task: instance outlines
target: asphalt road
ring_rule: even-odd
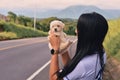
[[[0,80],[29,80],[31,79],[27,79],[32,75],[47,63],[50,59],[51,55],[49,53],[47,38],[46,37],[42,37],[40,38],[35,38],[23,39],[17,40],[1,41],[0,44]],[[49,65],[48,65],[42,69],[37,75],[34,75],[34,78],[31,80],[49,80],[48,74],[49,70]]]

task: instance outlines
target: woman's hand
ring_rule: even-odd
[[[49,34],[49,38],[50,40],[49,41],[54,50],[59,50],[60,44],[60,37],[56,35],[51,32],[50,36]]]

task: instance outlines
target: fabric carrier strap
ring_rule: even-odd
[[[65,78],[68,80],[71,80],[66,76]]]
[[[102,74],[104,70],[104,65],[105,67],[104,63],[103,58],[102,56],[101,63],[101,68],[98,73],[96,77],[95,76],[95,80],[102,80]]]
[[[102,75],[104,68],[103,66],[98,73],[96,77],[96,80],[102,80],[101,77],[102,79]]]

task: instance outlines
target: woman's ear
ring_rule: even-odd
[[[75,33],[77,33],[77,29],[75,29]]]
[[[78,30],[76,28],[75,30],[75,35],[77,35],[78,34]]]

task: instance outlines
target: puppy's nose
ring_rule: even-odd
[[[54,29],[56,33],[57,31],[56,27],[55,29]]]

